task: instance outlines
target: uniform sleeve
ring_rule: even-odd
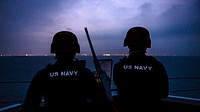
[[[161,91],[161,98],[167,98],[169,93],[169,86],[168,75],[166,69],[162,63],[161,62],[157,63],[159,64],[158,67],[159,68],[158,71],[160,75],[160,81],[161,89],[160,87]]]
[[[113,71],[113,78],[114,84],[117,86],[121,84],[119,84],[120,82],[119,83],[120,77],[120,63],[116,63],[114,66]]]
[[[37,72],[37,73],[33,78],[31,82],[27,91],[27,92],[24,103],[23,102],[22,108],[22,112],[34,112],[38,111],[41,101],[42,98],[41,89],[42,91],[41,86],[41,80],[39,76],[40,74],[40,72]]]

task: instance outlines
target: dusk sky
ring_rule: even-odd
[[[90,48],[87,39],[84,29],[84,27],[87,27],[95,50],[97,54],[109,53],[116,54],[121,54],[128,53],[128,48],[123,47],[123,40],[129,28],[136,26],[141,26],[145,27],[150,31],[152,42],[152,48],[148,49],[147,54],[154,55],[200,56],[200,0],[0,0],[0,55],[5,54],[50,54],[50,45],[54,34],[59,31],[64,30],[72,31],[77,35],[81,48],[81,54],[91,54]]]

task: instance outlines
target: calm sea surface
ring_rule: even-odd
[[[27,56],[29,57],[21,56],[10,56],[6,57],[2,56],[1,58],[0,56],[0,103],[15,102],[21,102],[24,100],[29,83],[37,71],[43,68],[49,63],[54,63],[55,61],[54,57],[52,56]],[[199,67],[200,61],[200,57],[178,56],[156,56],[156,58],[160,60],[165,66],[168,73],[169,78],[170,90],[170,95],[183,96],[185,97],[198,98],[200,99],[200,65]],[[77,56],[78,59],[81,59],[86,60],[86,66],[92,70],[93,71],[95,71],[92,58],[91,56]],[[123,56],[111,56],[109,57],[101,56],[97,58],[100,59],[111,59],[113,60],[113,64],[117,62]],[[115,86],[112,82],[112,88],[115,88]]]

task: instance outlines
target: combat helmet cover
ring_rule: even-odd
[[[75,34],[69,31],[59,31],[61,32],[57,32],[53,37],[53,39],[51,45],[51,53],[66,52],[71,52],[80,53],[80,46],[78,42],[78,40]]]
[[[124,44],[123,45],[124,47],[129,46],[139,46],[147,48],[151,48],[151,40],[149,31],[145,28],[143,27],[133,27],[129,29],[124,40]]]

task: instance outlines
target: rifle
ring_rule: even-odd
[[[87,28],[85,26],[84,30],[85,28],[85,32],[90,46],[93,58],[93,60],[97,74],[99,74],[100,78],[100,79],[102,82],[104,90],[106,94],[106,96],[108,103],[112,103],[113,99],[110,89],[110,83],[109,79],[106,74],[106,72],[102,69],[98,59],[96,55],[91,41],[90,38]]]

